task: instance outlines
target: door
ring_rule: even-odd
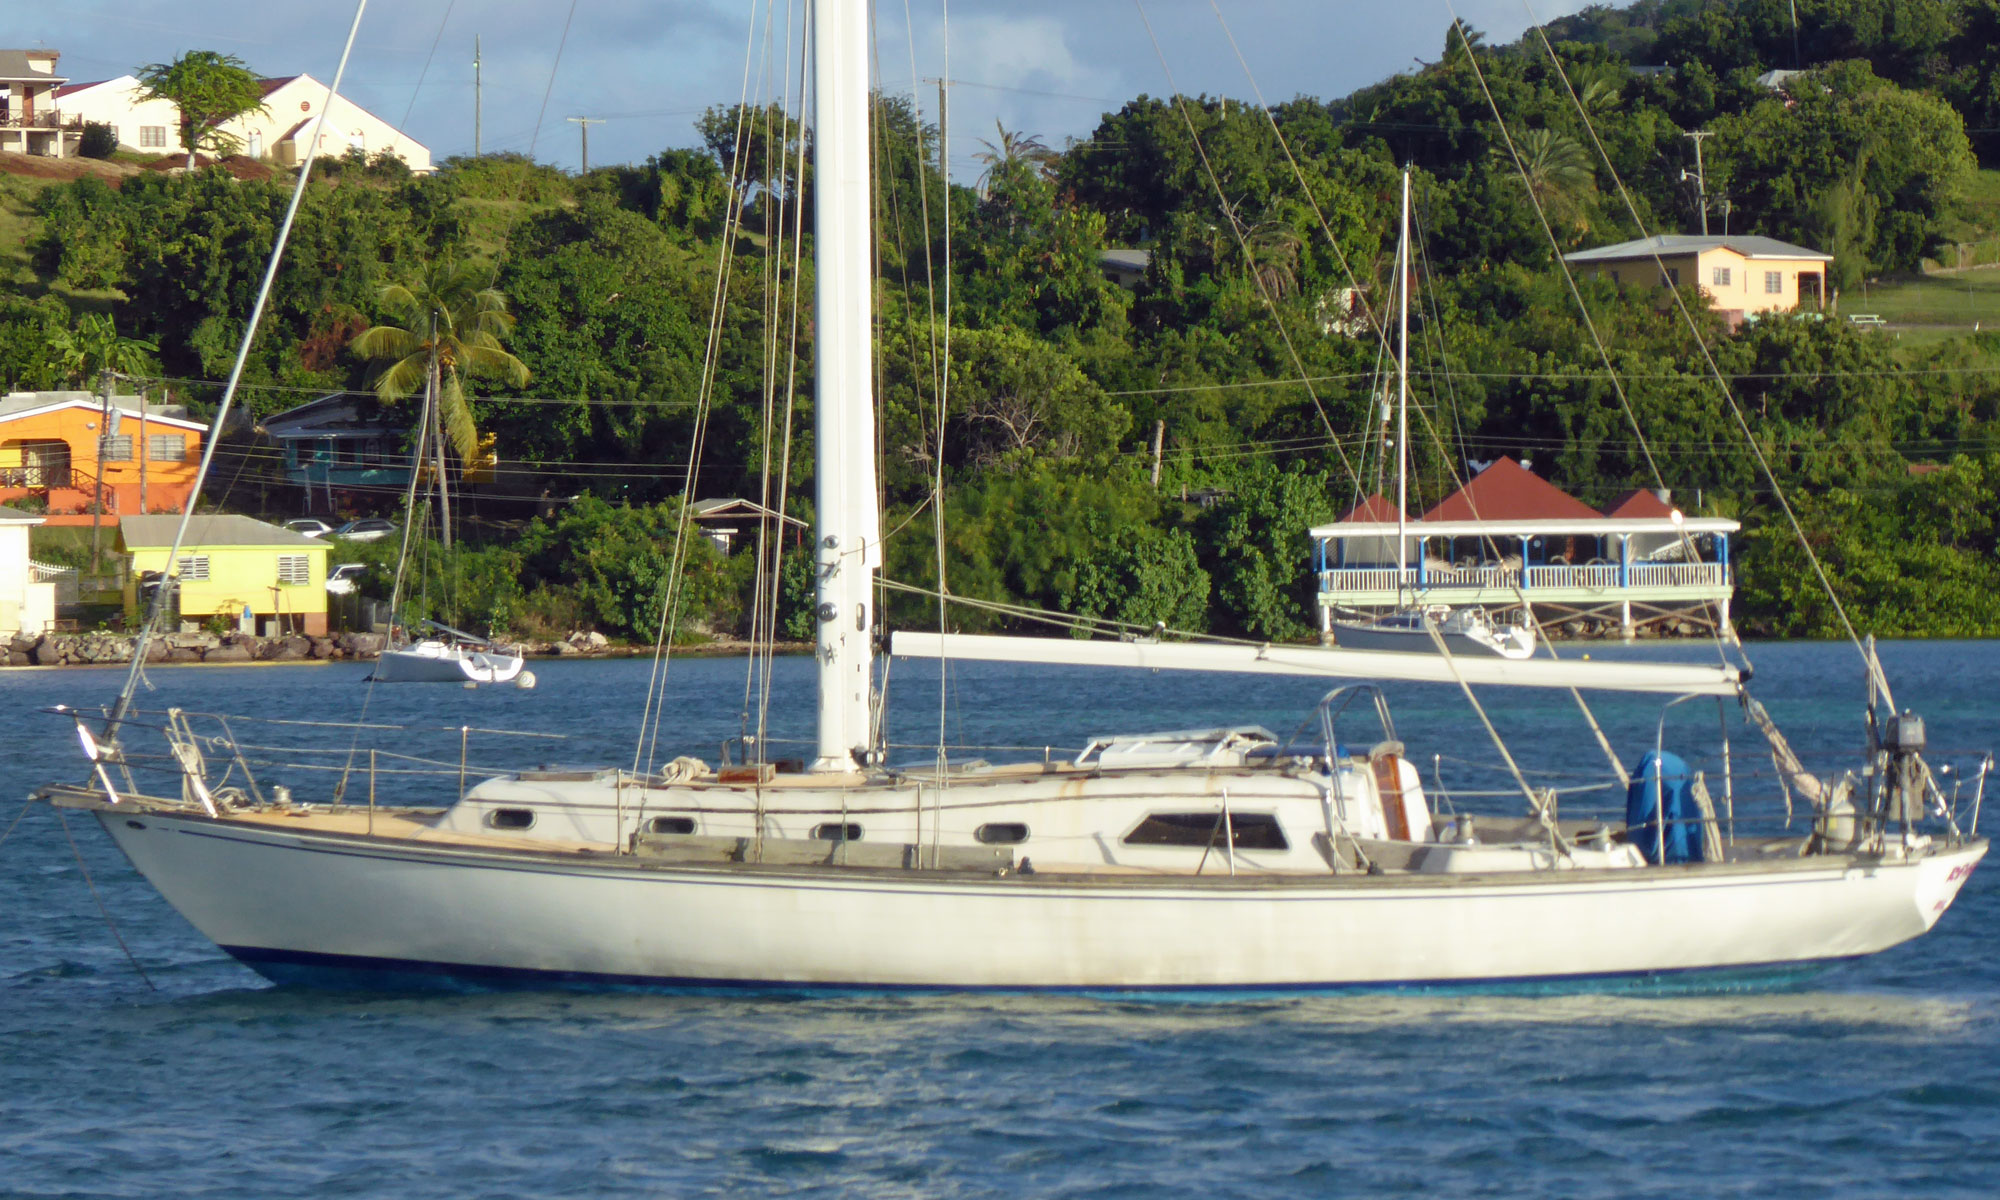
[[[246,141],[245,154],[253,160],[260,160],[263,155],[263,141],[261,131],[251,131]]]

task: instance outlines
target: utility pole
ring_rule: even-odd
[[[100,541],[104,495],[104,481],[105,461],[110,439],[113,435],[113,372],[107,368],[101,371],[100,379],[102,398],[102,411],[99,426],[98,451],[94,465],[95,484],[92,511],[92,573],[101,571]]]
[[[1166,422],[1162,419],[1157,419],[1154,432],[1151,477],[1151,484],[1157,490],[1159,485],[1162,466],[1163,447]]]
[[[588,162],[588,129],[590,125],[604,123],[603,119],[595,119],[583,117],[570,117],[565,120],[580,125],[581,141],[581,169],[580,174],[587,174],[589,169]]]
[[[483,109],[482,84],[482,52],[480,35],[475,35],[474,85],[475,99],[475,130],[475,158],[482,156],[482,131]]]
[[[1683,135],[1689,137],[1694,143],[1696,158],[1695,180],[1697,184],[1698,205],[1700,216],[1701,232],[1703,236],[1708,236],[1708,207],[1705,188],[1705,175],[1702,156],[1702,140],[1712,135],[1711,131],[1701,130],[1688,132]],[[1687,179],[1687,173],[1683,170],[1682,179]]]

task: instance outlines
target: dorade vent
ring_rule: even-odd
[[[862,839],[863,829],[859,823],[826,823],[814,827],[811,834],[812,839],[826,841],[858,841]]]
[[[531,828],[535,821],[534,811],[523,808],[499,808],[491,811],[487,817],[487,823],[492,828],[506,830],[525,830]]]
[[[692,835],[695,831],[695,822],[693,818],[678,816],[659,816],[651,819],[648,825],[649,832],[657,834]]]
[[[978,842],[989,845],[1017,845],[1025,842],[1029,834],[1028,828],[1024,823],[984,823],[975,830],[975,837]]]
[[[1157,813],[1149,815],[1123,839],[1125,845],[1141,846],[1220,847],[1224,845],[1224,815],[1218,811],[1201,813]],[[1238,849],[1283,851],[1290,848],[1279,823],[1274,815],[1254,813],[1230,813],[1227,826],[1233,830],[1233,846]]]

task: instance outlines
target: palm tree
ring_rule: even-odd
[[[496,378],[516,388],[525,384],[531,374],[525,364],[505,348],[503,339],[515,323],[504,294],[493,286],[493,269],[486,265],[456,262],[427,264],[414,280],[384,286],[379,295],[380,306],[402,321],[401,325],[376,325],[360,333],[351,344],[355,353],[366,359],[389,363],[375,378],[375,393],[385,403],[395,403],[424,387],[432,401],[426,414],[440,435],[437,454],[440,490],[445,489],[443,441],[448,440],[462,463],[472,462],[480,450],[480,437],[464,386],[466,376]],[[450,545],[448,516],[443,529],[443,543]]]
[[[987,150],[972,157],[986,167],[975,183],[982,199],[996,173],[1015,163],[1026,163],[1046,173],[1052,170],[1060,155],[1034,135],[1024,135],[1010,131],[996,118],[997,142],[978,139]]]
[[[1541,207],[1555,216],[1573,218],[1578,216],[1582,200],[1595,190],[1595,177],[1590,158],[1579,141],[1565,134],[1544,128],[1527,129],[1516,136],[1514,147],[1523,184]],[[1495,158],[1507,166],[1516,165],[1504,146],[1495,146],[1492,152]]]

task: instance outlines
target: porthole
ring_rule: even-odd
[[[860,823],[825,823],[813,828],[811,835],[814,839],[828,841],[860,841],[863,833]]]
[[[1123,838],[1124,844],[1139,846],[1224,847],[1224,818],[1221,812],[1202,813],[1153,813]],[[1231,813],[1228,820],[1235,848],[1250,850],[1287,850],[1288,845],[1277,819],[1270,814]]]
[[[1022,823],[990,823],[980,825],[975,832],[975,838],[979,843],[991,845],[1016,845],[1025,842],[1028,837],[1028,827]]]
[[[526,830],[533,826],[536,817],[532,810],[517,808],[492,809],[487,819],[489,825],[495,829],[512,830]]]
[[[692,818],[675,816],[654,817],[649,823],[649,831],[656,834],[688,835],[695,833],[695,822]]]

